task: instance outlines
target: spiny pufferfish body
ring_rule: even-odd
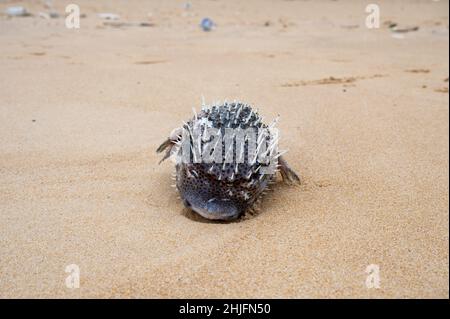
[[[269,125],[264,124],[262,117],[249,105],[238,102],[229,103],[225,102],[219,105],[203,106],[198,114],[194,111],[194,116],[180,127],[174,130],[169,138],[158,147],[157,152],[167,151],[161,162],[172,155],[176,163],[176,186],[186,207],[194,211],[205,218],[215,220],[234,220],[252,209],[274,179],[277,171],[281,172],[284,182],[299,182],[299,178],[294,171],[290,169],[278,150],[278,131],[275,127],[276,120]]]

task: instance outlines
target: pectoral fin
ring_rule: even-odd
[[[292,170],[282,156],[280,156],[278,160],[279,169],[284,182],[288,184],[292,183],[297,184],[301,184],[301,181],[297,174]]]

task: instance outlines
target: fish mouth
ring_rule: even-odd
[[[212,199],[207,202],[203,207],[199,207],[195,205],[193,205],[188,201],[184,199],[184,205],[196,213],[205,218],[211,220],[231,221],[236,219],[240,216],[240,212],[235,206],[231,205],[227,202],[220,200]]]
[[[239,216],[239,214],[231,214],[223,213],[211,212],[203,209],[192,207],[191,208],[192,210],[203,217],[210,220],[218,220],[229,221],[237,219]]]

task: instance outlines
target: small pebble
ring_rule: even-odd
[[[44,12],[39,12],[38,15],[40,17],[48,20],[49,19],[54,18],[58,18],[59,16],[60,15],[56,12],[48,12],[50,13]]]
[[[18,6],[14,6],[16,7],[8,7],[5,12],[8,16],[12,16],[21,17],[28,16],[30,15],[24,7]]]
[[[205,18],[201,21],[200,25],[203,30],[207,32],[212,30],[213,26],[215,25],[213,21],[209,18]]]
[[[192,8],[192,4],[190,2],[186,2],[185,4],[184,2],[183,8],[186,10],[188,10]]]
[[[50,15],[48,13],[44,12],[39,12],[38,15],[40,18],[47,19],[47,20],[50,19]]]
[[[155,24],[150,22],[143,22],[139,23],[139,26],[144,27],[151,27],[155,26]]]
[[[99,17],[102,19],[109,20],[119,20],[119,15],[112,13],[99,13],[98,16]]]

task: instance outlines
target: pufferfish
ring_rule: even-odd
[[[175,163],[175,185],[185,206],[206,219],[231,221],[239,218],[249,212],[254,212],[256,205],[268,189],[269,185],[274,182],[277,172],[281,174],[283,181],[289,184],[301,183],[299,177],[289,166],[278,149],[278,131],[275,126],[277,119],[269,125],[265,124],[262,117],[250,105],[239,102],[224,102],[209,106],[203,105],[199,114],[194,110],[194,116],[180,127],[173,130],[169,137],[158,147],[157,152],[166,152],[160,163],[171,156]]]

